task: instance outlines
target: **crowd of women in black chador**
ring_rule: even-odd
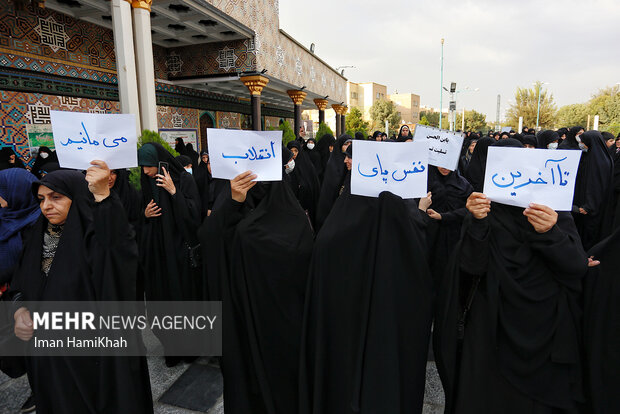
[[[290,414],[395,413],[422,412],[427,355],[432,331],[434,354],[446,396],[446,413],[568,413],[607,414],[620,412],[620,281],[615,260],[620,240],[620,139],[575,127],[566,130],[483,135],[467,133],[456,170],[428,166],[428,196],[408,201],[385,191],[377,199],[353,195],[350,189],[353,150],[361,134],[293,141],[282,147],[282,182],[256,182],[251,170],[231,180],[212,179],[208,152],[195,153],[182,142],[176,144],[181,155],[175,158],[160,144],[147,143],[138,150],[141,190],[132,187],[127,170],[110,171],[99,161],[85,174],[59,169],[54,153],[42,147],[32,169],[39,179],[21,167],[7,151],[0,178],[0,295],[16,302],[14,333],[24,341],[32,335],[28,311],[18,303],[25,300],[145,300],[147,309],[150,301],[222,300],[224,322],[222,367],[226,413]],[[84,359],[30,358],[25,365],[39,412],[152,412],[152,404],[145,358],[98,358]],[[489,146],[571,149],[582,152],[572,211],[558,213],[540,204],[521,209],[492,202],[482,193]],[[19,375],[19,365],[0,357],[0,369]],[[388,146],[414,139],[407,125]],[[166,365],[171,366],[182,360],[166,351]],[[155,331],[166,350],[171,338]]]

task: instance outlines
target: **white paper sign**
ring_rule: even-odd
[[[453,171],[457,168],[461,152],[464,136],[463,134],[435,128],[428,126],[417,124],[415,130],[414,137],[414,141],[427,141],[429,154],[428,163],[435,166],[445,168]]]
[[[258,176],[256,181],[282,181],[282,131],[252,131],[217,129],[207,129],[209,155],[213,178],[232,179],[241,173],[249,170]]]
[[[545,205],[557,211],[570,211],[572,207],[574,188],[581,155],[581,151],[569,150],[555,150],[500,147],[489,147],[487,161],[484,186],[484,192],[492,201],[526,208],[531,203],[535,203]]]
[[[135,116],[131,114],[104,114],[58,111],[50,111],[51,122],[55,146],[60,166],[66,168],[85,170],[91,167],[90,161],[100,160],[105,161],[110,169],[137,167],[137,141]]]
[[[376,197],[383,191],[389,191],[403,198],[416,198],[426,196],[427,192],[427,179],[428,147],[425,141],[397,143],[354,140],[353,144],[353,154],[351,176],[351,193],[357,195]]]

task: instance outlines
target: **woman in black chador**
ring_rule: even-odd
[[[164,147],[155,143],[146,143],[138,151],[138,164],[142,167],[141,182],[143,218],[140,234],[141,263],[145,278],[145,290],[148,309],[148,301],[179,301],[200,299],[200,266],[195,263],[197,244],[196,230],[200,222],[200,197],[194,180]],[[179,362],[180,358],[172,357],[166,349],[169,341],[175,338],[165,336],[163,331],[154,332],[163,343],[167,366],[172,366]]]
[[[307,217],[286,182],[255,183],[255,175],[248,171],[230,181],[231,195],[220,209],[214,210],[201,227],[199,234],[203,251],[209,254],[206,264],[210,290],[219,288],[219,292],[209,292],[210,296],[221,296],[226,327],[223,332],[223,353],[221,365],[224,379],[224,396],[227,414],[291,414],[297,412],[298,396],[299,351],[305,290],[313,240],[313,234]],[[283,147],[283,163],[287,163],[291,157],[290,151]]]
[[[32,190],[39,200],[42,215],[35,223],[26,239],[20,262],[12,283],[10,294],[17,307],[20,301],[134,301],[135,297],[138,250],[133,231],[128,222],[125,211],[117,195],[110,191],[108,184],[110,172],[103,161],[93,161],[94,166],[88,169],[86,176],[76,171],[58,171],[48,174],[40,181],[33,184]],[[110,413],[153,413],[146,357],[27,357],[27,371],[36,400],[36,413],[87,413],[91,414]],[[21,306],[14,315],[16,336],[25,341],[31,340],[33,333],[30,311]]]
[[[345,187],[316,239],[310,270],[305,312],[301,353],[299,414],[404,413],[421,413],[422,409],[431,320],[432,282],[427,263],[423,232],[418,226],[421,220],[417,209],[410,210],[402,198],[384,191],[377,199],[350,194],[350,174],[346,175]]]
[[[564,212],[557,213],[546,206],[533,204],[526,209],[493,203],[482,193],[472,193],[467,202],[469,213],[465,220],[462,238],[443,280],[435,319],[434,342],[436,360],[446,395],[446,412],[464,414],[526,413],[547,414],[574,413],[579,403],[583,401],[580,359],[580,302],[582,279],[587,269],[587,259],[570,213]]]

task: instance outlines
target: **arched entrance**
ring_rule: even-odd
[[[215,121],[212,114],[209,112],[204,112],[200,118],[200,139],[201,151],[207,148],[207,128],[215,128]]]

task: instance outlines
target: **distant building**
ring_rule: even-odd
[[[397,109],[401,115],[401,123],[411,124],[415,124],[419,122],[420,118],[420,96],[415,94],[407,93],[409,94],[397,94],[388,95],[390,100],[395,103]]]
[[[389,99],[387,93],[387,86],[373,82],[357,83],[347,81],[347,105],[349,108],[356,107],[362,112],[364,121],[371,121],[369,110],[376,101]]]

